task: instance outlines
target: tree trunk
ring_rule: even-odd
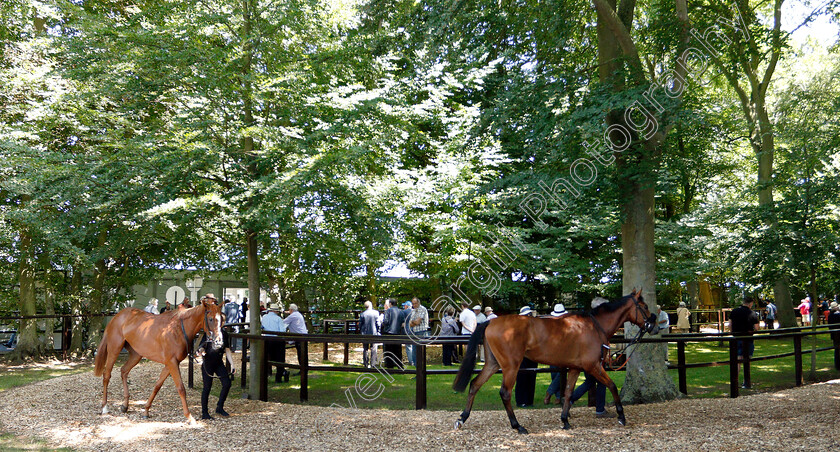
[[[20,251],[18,276],[20,288],[19,293],[19,309],[21,317],[30,317],[36,314],[35,274],[34,255],[32,237],[28,228],[23,226],[20,233]],[[15,349],[15,357],[21,359],[28,359],[40,357],[42,349],[39,339],[36,319],[25,318],[20,321],[17,345]]]
[[[83,352],[83,329],[84,323],[81,316],[83,313],[83,297],[82,290],[83,278],[81,268],[83,267],[79,261],[72,267],[73,275],[71,281],[71,291],[69,299],[71,319],[71,338],[68,352],[73,356],[77,356]]]
[[[638,137],[616,159],[624,197],[622,201],[622,248],[623,294],[628,294],[634,289],[641,290],[652,313],[656,304],[654,235],[655,227],[654,215],[657,156],[664,141],[664,133],[657,132],[656,136],[642,142]],[[635,0],[623,0],[619,6],[615,0],[594,0],[597,13],[597,28],[600,81],[616,92],[624,91],[627,82],[624,73],[619,70],[623,61],[627,63],[632,83],[637,86],[646,83],[638,53],[630,35],[635,7]],[[642,403],[668,400],[678,397],[678,392],[673,380],[669,377],[661,345],[655,344],[638,344],[629,349],[625,383],[621,390],[621,398],[623,403]],[[620,126],[627,130],[635,130],[626,123],[624,111],[611,111],[606,118],[608,126]],[[635,325],[625,323],[625,336],[632,337],[640,330]]]
[[[260,303],[259,269],[258,254],[258,245],[255,232],[246,230],[248,273],[249,310],[251,313],[249,326],[251,334],[261,334]],[[259,394],[259,380],[255,377],[260,374],[262,362],[262,357],[265,349],[263,341],[250,341],[250,370],[249,393],[253,399]]]
[[[54,276],[52,269],[50,255],[48,251],[44,251],[39,256],[39,266],[43,272],[44,296],[44,311],[47,316],[55,316],[55,291]],[[53,318],[46,318],[44,322],[46,335],[44,344],[46,352],[54,349],[54,331],[58,322]]]
[[[642,290],[643,297],[651,312],[655,312],[656,301],[654,235],[654,188],[640,188],[638,183],[631,183],[631,190],[624,208],[625,216],[622,229],[623,269],[623,294],[628,294],[634,290]],[[628,358],[625,381],[620,394],[623,403],[646,403],[672,400],[679,395],[675,384],[668,374],[661,344],[637,344],[628,349]],[[625,325],[625,337],[635,337],[640,330],[637,326],[628,322]],[[660,333],[653,337],[661,337]]]
[[[89,311],[92,315],[88,321],[88,349],[85,353],[92,353],[99,344],[103,334],[103,317],[97,315],[103,311],[104,292],[107,273],[107,267],[105,259],[101,259],[95,262],[94,270],[93,285],[90,298]],[[106,244],[107,240],[107,230],[103,230],[99,232],[98,242],[98,246],[101,250]]]
[[[367,290],[368,289],[369,298],[375,309],[378,304],[378,292],[379,290],[377,277],[375,273],[377,267],[369,261],[366,267]]]

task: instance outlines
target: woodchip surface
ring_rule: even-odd
[[[735,451],[840,450],[837,433],[840,414],[840,381],[810,385],[774,393],[759,394],[732,399],[686,399],[663,403],[625,407],[628,425],[622,428],[615,419],[595,419],[593,408],[572,408],[571,416],[572,430],[561,430],[560,409],[516,410],[520,422],[532,432],[521,436],[510,428],[504,410],[475,412],[461,431],[452,430],[459,413],[450,411],[364,410],[263,402],[241,399],[237,379],[226,405],[231,417],[189,425],[184,421],[177,393],[169,379],[153,403],[150,420],[141,418],[143,404],[162,368],[160,364],[144,361],[130,375],[131,407],[127,414],[118,414],[123,392],[116,367],[109,391],[110,415],[99,415],[101,380],[90,372],[57,378],[0,392],[0,431],[46,440],[50,446],[97,451],[219,451],[484,450]],[[200,416],[200,379],[195,390],[188,389],[187,398],[193,416]],[[211,407],[215,406],[215,398],[211,395]]]

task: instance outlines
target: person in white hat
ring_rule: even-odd
[[[487,319],[486,316],[482,313],[482,309],[480,305],[476,305],[472,308],[476,316],[476,320],[479,324],[484,322],[488,320]]]
[[[497,315],[493,312],[493,308],[489,306],[487,306],[484,311],[486,318],[488,321],[493,319],[497,317]]]
[[[524,306],[520,309],[519,314],[519,315],[528,316],[532,316],[533,312],[529,306]]]
[[[556,396],[555,404],[561,404],[564,390],[562,383],[562,376],[564,373],[559,371],[560,367],[552,366],[549,367],[558,371],[550,373],[551,379],[551,383],[547,389],[546,394],[543,400],[544,404],[549,404],[551,400],[552,395]],[[562,302],[554,305],[554,309],[550,314],[549,318],[558,318],[568,314]]]

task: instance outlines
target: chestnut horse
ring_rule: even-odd
[[[112,369],[123,347],[128,351],[128,357],[121,369],[121,375],[124,392],[124,402],[120,409],[123,413],[127,412],[129,404],[128,373],[143,357],[165,365],[149,398],[146,403],[143,418],[148,418],[151,404],[168,376],[171,376],[181,399],[184,414],[190,424],[196,423],[186,403],[186,391],[180,374],[179,363],[191,352],[192,340],[202,328],[207,334],[208,338],[221,346],[222,337],[221,333],[222,317],[221,310],[214,299],[205,297],[197,306],[187,309],[181,308],[156,315],[134,308],[124,308],[108,324],[96,354],[94,376],[103,376],[102,414],[108,414],[107,400],[109,383]]]
[[[569,369],[564,403],[561,418],[565,429],[570,427],[568,421],[571,394],[580,372],[585,371],[609,388],[615,402],[619,422],[624,426],[626,422],[616,386],[602,366],[603,360],[609,350],[609,340],[624,322],[629,321],[651,333],[658,331],[656,316],[651,314],[640,292],[634,289],[632,293],[616,301],[600,305],[589,315],[570,314],[557,318],[538,318],[516,315],[501,316],[478,325],[471,339],[452,388],[459,392],[464,391],[475,366],[477,346],[483,341],[485,350],[489,350],[483,370],[472,380],[466,407],[455,425],[456,430],[461,428],[468,418],[477,392],[480,388],[498,369],[502,368],[503,378],[500,395],[508,415],[512,428],[523,434],[529,432],[518,423],[511,406],[511,394],[523,357],[541,363]]]

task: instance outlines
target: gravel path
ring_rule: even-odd
[[[0,392],[0,431],[45,439],[51,446],[98,451],[148,451],[429,450],[538,450],[739,451],[840,450],[837,431],[840,414],[840,381],[805,386],[775,393],[760,394],[732,399],[692,399],[626,407],[627,427],[622,427],[613,419],[595,419],[593,408],[572,408],[571,416],[572,429],[564,432],[560,427],[560,409],[517,410],[518,419],[532,434],[521,436],[510,428],[504,411],[474,412],[463,430],[452,431],[457,412],[425,411],[358,410],[239,400],[238,379],[226,406],[232,417],[200,422],[192,426],[185,423],[175,389],[169,379],[154,402],[149,420],[140,419],[143,405],[162,367],[146,360],[130,373],[132,406],[128,414],[98,415],[102,381],[91,373],[62,377]],[[110,412],[117,413],[122,391],[116,367],[109,391]],[[197,390],[188,390],[187,398],[194,416],[200,415],[200,381]]]

